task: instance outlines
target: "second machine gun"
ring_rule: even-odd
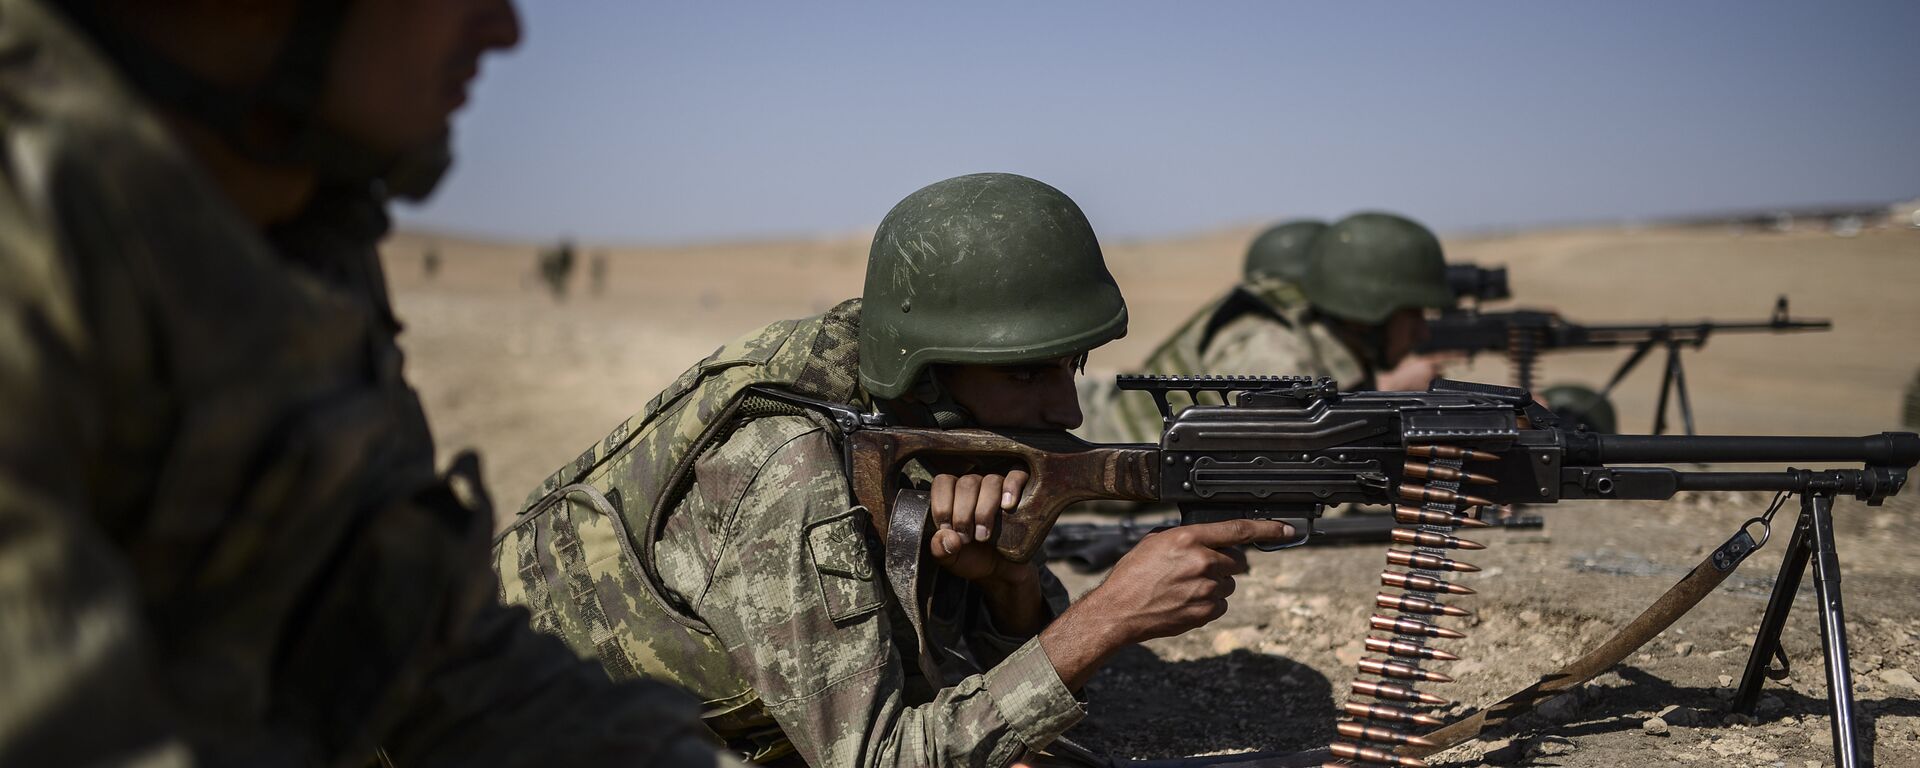
[[[1777,589],[1750,658],[1739,701],[1750,704],[1770,660],[1778,655],[1778,637],[1802,570],[1812,564],[1820,604],[1837,764],[1853,766],[1853,702],[1830,508],[1835,498],[1849,495],[1875,506],[1899,491],[1920,457],[1920,435],[1892,432],[1867,436],[1630,436],[1566,429],[1524,389],[1438,380],[1425,392],[1337,392],[1330,381],[1300,377],[1122,376],[1118,386],[1151,394],[1167,421],[1159,444],[1095,445],[1061,432],[897,427],[842,406],[803,403],[827,411],[841,427],[854,495],[887,540],[890,579],[898,550],[909,568],[924,548],[925,494],[899,487],[900,469],[912,459],[946,455],[1024,464],[1032,476],[1016,508],[1004,513],[992,542],[1003,556],[1023,563],[1037,555],[1061,511],[1075,502],[1100,499],[1175,503],[1185,523],[1251,518],[1286,519],[1308,535],[1327,504],[1394,504],[1393,542],[1382,584],[1402,591],[1380,594],[1366,648],[1385,657],[1362,659],[1361,671],[1380,679],[1356,681],[1332,754],[1361,764],[1421,765],[1413,756],[1464,737],[1446,729],[1422,737],[1401,728],[1440,725],[1442,720],[1418,708],[1448,703],[1405,682],[1452,680],[1419,667],[1423,661],[1454,659],[1428,642],[1461,636],[1435,619],[1466,614],[1438,599],[1473,592],[1446,579],[1478,568],[1449,556],[1453,550],[1482,548],[1452,534],[1479,522],[1467,509],[1505,503],[1543,504],[1577,500],[1665,500],[1682,491],[1765,491],[1801,495],[1801,512]],[[1654,464],[1755,462],[1858,465],[1841,469],[1750,471],[1680,470]],[[1762,544],[1743,529],[1709,560],[1721,577]],[[1212,391],[1222,402],[1173,412],[1167,396],[1177,391],[1194,400]],[[756,390],[772,399],[801,403],[789,394]],[[1751,521],[1769,532],[1773,512]],[[1583,680],[1561,675],[1566,686]]]
[[[1418,352],[1503,353],[1514,367],[1514,386],[1532,391],[1540,354],[1550,351],[1631,347],[1633,351],[1599,392],[1603,399],[1656,348],[1665,348],[1666,362],[1652,434],[1661,434],[1666,430],[1669,399],[1676,398],[1686,434],[1694,434],[1694,420],[1681,359],[1682,348],[1702,348],[1713,335],[1728,333],[1782,333],[1831,330],[1831,322],[1823,319],[1801,320],[1789,316],[1787,297],[1780,296],[1768,320],[1728,322],[1710,320],[1632,324],[1581,324],[1567,321],[1555,313],[1533,310],[1483,312],[1476,308],[1445,312],[1430,322],[1431,339]],[[1504,270],[1498,270],[1500,294],[1505,294]]]

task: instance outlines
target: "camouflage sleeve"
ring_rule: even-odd
[[[0,765],[186,765],[188,753],[170,726],[163,699],[153,687],[145,630],[125,561],[88,512],[89,471],[101,415],[80,301],[71,298],[73,278],[40,228],[23,215],[17,198],[0,188]]]
[[[699,722],[698,703],[687,693],[650,679],[613,683],[596,664],[581,661],[557,639],[531,630],[525,609],[494,604],[482,611],[457,655],[439,664],[409,716],[400,723],[384,748],[397,768],[451,766],[738,766],[736,761],[718,756],[709,731]]]
[[[1027,636],[1008,634],[997,627],[990,610],[984,601],[974,601],[972,605],[971,629],[965,640],[982,666],[995,666],[1010,657],[1033,638]],[[1040,567],[1040,587],[1046,608],[1048,623],[1059,616],[1069,606],[1069,596],[1063,583],[1047,568]]]
[[[1036,640],[1027,641],[994,668],[940,691],[931,702],[910,707],[904,697],[904,668],[891,636],[883,584],[858,511],[853,509],[837,453],[825,434],[802,419],[760,419],[730,438],[715,459],[738,457],[737,467],[751,472],[726,527],[709,586],[694,607],[720,638],[808,764],[842,766],[1005,766],[1029,750],[1045,746],[1083,715],[1083,707],[1062,683]],[[700,483],[714,479],[703,471]]]

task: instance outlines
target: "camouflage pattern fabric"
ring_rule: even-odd
[[[1267,280],[1246,283],[1205,306],[1162,343],[1136,372],[1165,375],[1301,375],[1333,377],[1343,389],[1364,387],[1370,376],[1366,368],[1323,322],[1313,319],[1295,283]],[[1164,423],[1152,398],[1142,393],[1120,391],[1105,377],[1084,377],[1080,383],[1085,422],[1076,434],[1094,442],[1157,443]],[[1169,396],[1176,410],[1189,405],[1177,394]]]
[[[0,0],[0,272],[0,765],[364,765],[379,746],[396,766],[714,765],[690,699],[657,683],[616,685],[553,639],[528,630],[525,611],[498,606],[484,553],[492,516],[469,471],[460,485],[437,477],[422,408],[404,379],[382,275],[372,246],[387,226],[380,202],[369,190],[325,189],[302,217],[262,237],[85,42],[34,0]]]
[[[882,551],[863,510],[853,505],[835,434],[808,414],[772,414],[733,423],[717,421],[745,386],[766,383],[811,396],[857,404],[857,299],[815,318],[773,324],[730,343],[694,367],[638,414],[550,480],[495,549],[508,600],[533,606],[536,621],[621,678],[643,673],[673,680],[701,695],[710,728],[755,762],[802,760],[811,765],[1004,765],[1049,742],[1083,714],[1034,639],[999,634],[971,586],[925,564],[932,604],[924,619],[949,687],[926,680],[902,661],[918,648],[881,575]],[[691,484],[656,522],[651,511],[680,467],[690,471]],[[709,449],[696,454],[698,436],[718,427],[726,431]],[[1047,591],[1055,611],[1065,607],[1065,590],[1050,580]]]

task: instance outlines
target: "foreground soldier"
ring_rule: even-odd
[[[1343,390],[1422,390],[1440,373],[1440,360],[1411,352],[1426,336],[1425,310],[1452,307],[1456,300],[1446,282],[1444,258],[1438,238],[1420,224],[1393,214],[1361,212],[1314,233],[1314,222],[1290,222],[1264,232],[1249,249],[1245,282],[1195,315],[1152,354],[1137,372],[1153,374],[1261,374],[1333,377]],[[1108,382],[1094,382],[1084,388],[1089,418],[1080,435],[1095,442],[1152,442],[1158,438],[1163,420],[1149,397],[1123,393]]]
[[[1062,614],[1065,594],[1042,566],[1004,561],[992,547],[997,515],[1018,501],[1027,475],[1015,468],[953,464],[927,467],[935,532],[926,546],[907,541],[905,574],[888,565],[863,509],[854,506],[835,428],[811,409],[737,414],[731,405],[750,384],[885,412],[904,424],[1065,430],[1081,422],[1072,379],[1088,351],[1125,333],[1127,311],[1085,217],[1068,197],[1034,179],[982,173],[938,182],[907,197],[886,216],[874,238],[863,296],[818,316],[773,324],[720,348],[536,492],[529,510],[497,544],[496,561],[511,601],[530,605],[536,626],[559,633],[618,677],[649,673],[677,681],[705,698],[708,726],[756,762],[837,766],[1003,765],[1052,741],[1084,713],[1074,693],[1112,653],[1133,642],[1180,633],[1218,618],[1245,560],[1217,549],[1290,534],[1275,520],[1193,526],[1150,537],[1118,564],[1108,580]],[[932,558],[910,612],[891,596],[925,554]]]
[[[470,470],[438,479],[421,406],[405,381],[374,243],[384,232],[387,193],[424,194],[433,184],[448,121],[483,53],[515,43],[518,22],[506,2],[72,2],[57,10],[34,0],[0,0],[0,422],[0,765],[365,765],[381,745],[396,766],[714,764],[687,697],[657,684],[620,686],[526,626],[525,613],[500,607],[483,552],[493,518]]]

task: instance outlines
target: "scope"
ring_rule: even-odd
[[[1508,282],[1508,272],[1506,267],[1487,268],[1472,264],[1453,264],[1446,267],[1446,281],[1457,301],[1473,300],[1477,302],[1501,300],[1511,298]]]

